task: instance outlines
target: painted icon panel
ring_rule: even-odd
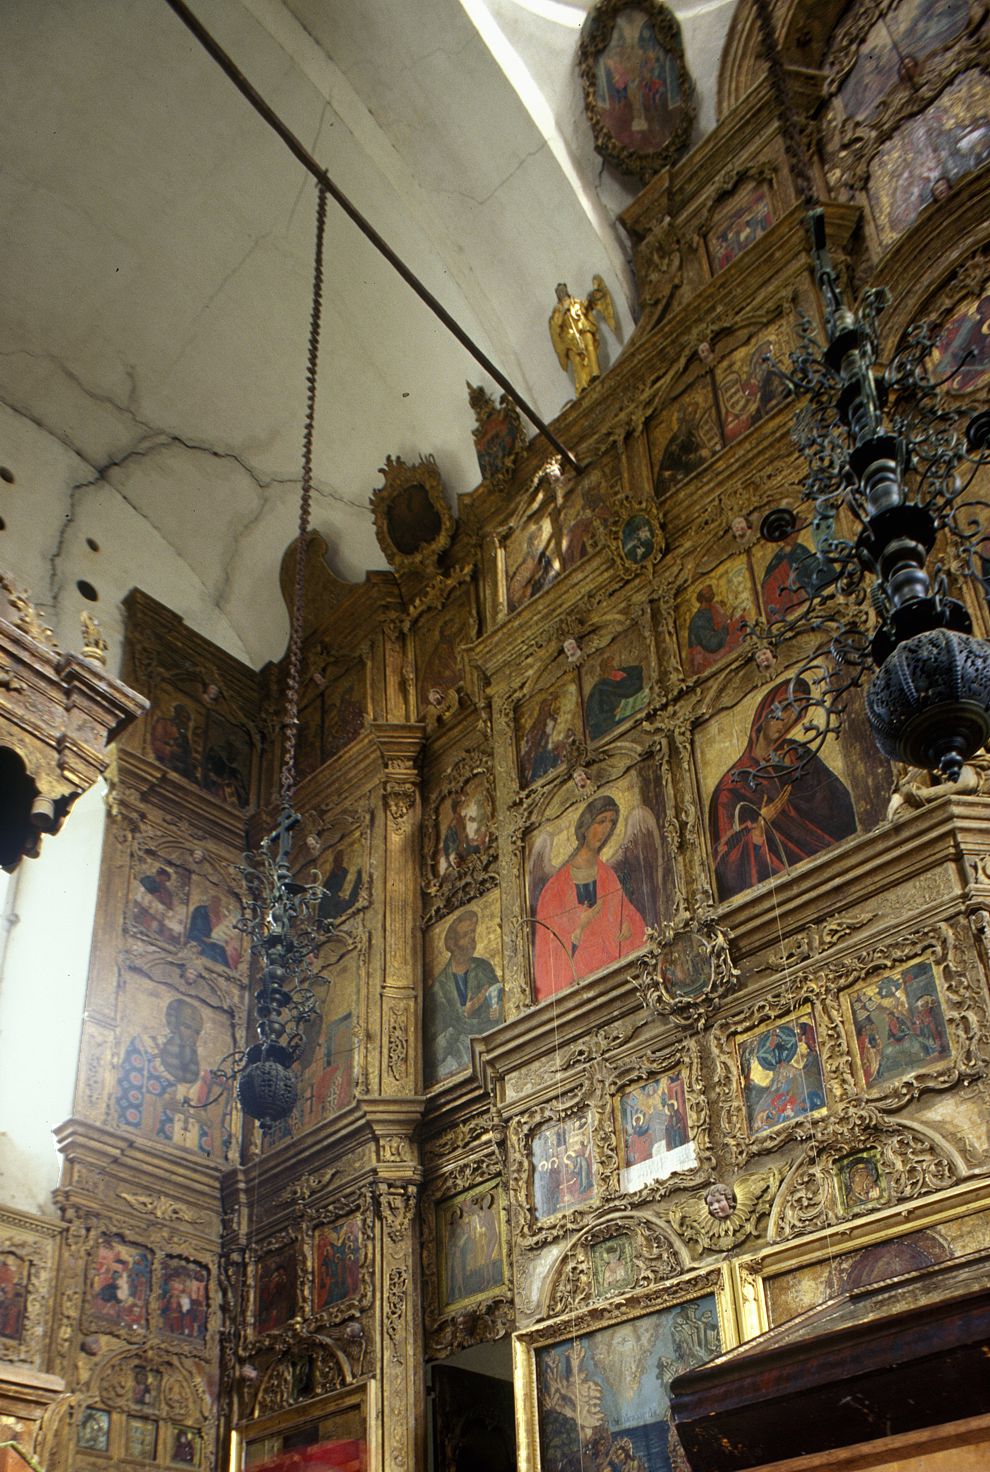
[[[831,534],[831,528],[823,526],[812,530],[795,530],[777,544],[768,546],[761,544],[754,549],[754,569],[760,592],[760,598],[766,622],[771,625],[786,619],[793,609],[799,608],[832,583],[836,576],[836,568],[825,552],[825,542]]]
[[[959,306],[945,324],[933,351],[928,367],[932,378],[940,383],[944,392],[959,395],[966,395],[985,385],[990,377],[990,293],[980,293]]]
[[[844,1217],[878,1209],[890,1203],[890,1189],[881,1165],[878,1149],[872,1148],[854,1152],[835,1161],[832,1168],[839,1210]]]
[[[315,1313],[359,1296],[361,1289],[361,1219],[356,1215],[340,1221],[321,1225],[314,1235],[313,1270],[313,1304]]]
[[[433,858],[434,872],[439,879],[449,882],[474,859],[480,859],[491,847],[495,834],[488,777],[481,771],[473,775],[461,786],[441,799],[436,813],[436,830],[437,844]]]
[[[152,756],[161,766],[191,782],[198,783],[203,749],[204,711],[186,692],[160,681],[156,688],[154,706],[148,721],[149,742]]]
[[[610,512],[607,497],[607,476],[601,468],[591,468],[574,481],[561,479],[560,513],[561,563],[565,571],[576,565],[596,546],[609,520]]]
[[[133,1366],[130,1400],[131,1405],[149,1410],[156,1410],[160,1408],[162,1382],[162,1372],[143,1364]]]
[[[911,82],[920,69],[920,65],[929,55],[947,45],[965,29],[969,15],[969,0],[943,0],[936,6],[928,0],[902,0],[870,28],[857,49],[855,63],[841,84],[838,95],[847,116],[866,121],[874,117],[883,98],[899,82]]]
[[[569,674],[556,682],[552,688],[539,691],[523,700],[516,709],[515,723],[520,786],[528,786],[558,769],[579,740],[580,718],[577,686],[573,676]]]
[[[765,183],[745,180],[719,208],[706,235],[706,246],[712,273],[717,275],[728,266],[763,234],[775,220],[768,187]]]
[[[140,865],[131,872],[128,918],[130,928],[137,934],[173,948],[182,945],[185,938],[190,882],[189,870],[148,852]]]
[[[206,1342],[209,1273],[206,1267],[179,1257],[165,1256],[162,1260],[159,1295],[159,1327],[161,1332],[172,1337],[199,1342]]]
[[[782,679],[769,686],[759,699],[746,701],[701,727],[695,748],[708,815],[708,833],[718,899],[730,899],[765,880],[784,873],[858,831],[858,821],[849,782],[850,736],[840,742],[830,737],[819,754],[811,755],[800,737],[810,687],[800,679]]]
[[[679,1071],[647,1080],[618,1096],[614,1102],[620,1147],[620,1185],[623,1192],[634,1192],[654,1182],[665,1179],[676,1172],[693,1168],[697,1162],[696,1150],[691,1137],[683,1078]]]
[[[846,993],[845,1000],[852,1021],[856,1045],[855,1058],[862,1083],[868,1092],[878,1092],[888,1084],[924,1069],[949,1061],[952,1051],[935,970],[928,961],[919,961],[893,974],[874,979]]]
[[[990,157],[990,76],[976,69],[959,76],[925,111],[907,120],[873,157],[867,191],[882,245],[886,247],[907,230],[927,204],[940,197],[941,192],[980,166]]]
[[[144,1331],[148,1326],[148,1306],[151,1284],[151,1255],[148,1249],[116,1237],[101,1235],[89,1275],[87,1306],[89,1318],[109,1326],[119,1326]]]
[[[649,428],[649,442],[654,473],[656,495],[661,496],[699,470],[722,449],[723,442],[714,404],[712,383],[709,374],[703,374],[670,403],[666,405],[654,419]]]
[[[128,1415],[125,1426],[125,1455],[135,1460],[153,1461],[156,1455],[158,1432],[158,1423],[153,1420]]]
[[[238,971],[244,952],[245,936],[236,926],[241,917],[241,908],[233,894],[199,875],[193,875],[190,884],[189,915],[186,931],[186,942],[195,947],[203,959],[232,971]]]
[[[709,572],[677,600],[676,624],[683,668],[690,675],[703,674],[741,647],[746,629],[757,618],[751,575],[747,558],[736,558],[723,563]]]
[[[634,1256],[633,1240],[630,1235],[626,1234],[592,1243],[589,1253],[592,1273],[593,1295],[596,1300],[607,1298],[626,1291],[634,1286],[638,1272]]]
[[[725,445],[733,443],[758,424],[789,397],[790,391],[766,360],[771,355],[778,361],[785,362],[793,341],[793,334],[789,322],[778,321],[771,324],[758,336],[718,361],[716,368],[717,395]]]
[[[501,914],[498,890],[490,890],[474,905],[459,911],[430,928],[425,935],[425,988],[423,1010],[425,1084],[428,1088],[470,1067],[470,1037],[484,1035],[503,1020],[503,996],[501,946]]]
[[[596,107],[600,123],[620,147],[636,155],[658,153],[666,149],[683,126],[686,106],[681,85],[681,56],[670,47],[663,45],[655,30],[655,18],[647,8],[631,5],[614,12],[611,36],[596,57],[594,70]]]
[[[365,727],[367,691],[364,666],[359,664],[323,691],[323,721],[322,754],[325,763],[353,742],[361,733]]]
[[[109,1412],[93,1407],[87,1407],[82,1412],[77,1426],[76,1445],[81,1450],[104,1453],[109,1451],[110,1421]]]
[[[529,913],[532,918],[532,958],[535,1001],[541,1001],[637,951],[644,944],[646,928],[657,924],[672,902],[673,882],[662,861],[663,801],[659,774],[652,763],[642,763],[583,804],[575,804],[532,835],[527,846],[527,882]]]
[[[641,711],[650,699],[649,671],[642,636],[635,630],[628,630],[610,643],[604,650],[588,659],[580,670],[586,732],[590,743],[602,740]]]
[[[231,805],[243,808],[249,804],[252,782],[252,743],[250,734],[244,727],[229,720],[215,710],[207,712],[202,775],[202,785],[205,791]]]
[[[169,1466],[180,1466],[199,1467],[202,1463],[202,1434],[197,1428],[186,1426],[170,1428]]]
[[[465,588],[457,591],[439,611],[422,616],[415,626],[417,669],[417,706],[420,717],[431,707],[439,708],[462,679],[460,651],[472,643],[476,634],[476,624],[469,590]]]
[[[662,542],[659,546],[658,526],[654,518],[644,512],[635,512],[623,521],[619,530],[619,541],[623,557],[631,566],[640,566],[663,551]]]
[[[258,1334],[278,1328],[294,1316],[298,1304],[297,1253],[295,1244],[288,1244],[262,1256],[256,1267],[255,1325]]]
[[[30,1262],[15,1251],[0,1251],[0,1338],[14,1344],[19,1344],[23,1336],[25,1315],[30,1274]]]
[[[536,1350],[536,1365],[541,1472],[569,1472],[580,1465],[632,1469],[668,1469],[673,1466],[668,1386],[676,1374],[703,1363],[719,1352],[721,1341],[715,1297],[709,1295],[653,1314],[576,1336]]]
[[[806,1008],[736,1040],[738,1067],[747,1126],[750,1136],[760,1135],[792,1120],[817,1114],[826,1109],[826,1093],[814,1019],[810,1008]]]
[[[326,924],[339,924],[359,904],[364,881],[365,843],[360,832],[356,831],[345,836],[321,854],[317,865],[324,891],[318,905],[318,918]],[[301,882],[309,882],[311,874],[307,872],[298,876]]]
[[[319,1006],[316,1012],[302,1023],[303,1046],[297,1064],[299,1071],[298,1099],[292,1114],[267,1132],[261,1143],[262,1154],[346,1108],[354,1101],[357,1060],[357,1047],[353,1023],[357,992],[357,953],[352,950],[339,959],[332,959],[325,950],[320,973],[326,986],[320,988]]]
[[[597,1195],[589,1113],[584,1111],[547,1125],[535,1131],[531,1138],[531,1157],[534,1217],[537,1222],[547,1220],[574,1207],[593,1201]]]
[[[441,1311],[487,1297],[506,1284],[501,1187],[496,1181],[490,1181],[480,1186],[471,1188],[436,1204],[436,1229],[438,1253],[438,1294]]]
[[[235,1048],[231,1016],[186,997],[163,993],[162,989],[129,973],[120,1010],[133,1032],[125,1033],[113,1104],[117,1125],[148,1138],[182,1146],[210,1159],[226,1159],[231,1145],[230,1129],[231,1095],[218,1081],[212,1069]]]
[[[506,597],[507,611],[512,612],[553,584],[561,574],[563,567],[556,507],[552,500],[547,508],[527,519],[507,539],[505,551]]]

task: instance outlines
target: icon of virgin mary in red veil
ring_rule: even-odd
[[[779,682],[762,697],[755,711],[746,748],[718,782],[709,802],[709,828],[719,900],[729,899],[777,873],[782,872],[856,832],[857,824],[851,796],[842,779],[817,755],[810,755],[807,745],[789,734],[804,716],[810,696],[808,682],[801,678]]]

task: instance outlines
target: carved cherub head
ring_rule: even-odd
[[[718,1220],[724,1220],[732,1214],[736,1207],[737,1202],[735,1193],[731,1186],[716,1182],[706,1193],[704,1199],[710,1216]]]
[[[737,542],[744,545],[748,540],[752,533],[752,528],[748,519],[745,515],[739,514],[732,518],[730,525],[731,533]]]
[[[757,667],[763,675],[771,675],[776,663],[776,655],[773,649],[768,646],[761,646],[756,652],[754,657]]]

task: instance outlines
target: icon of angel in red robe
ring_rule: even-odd
[[[584,805],[575,825],[576,847],[555,872],[551,863],[552,835],[544,831],[533,849],[529,873],[530,914],[534,917],[534,997],[539,1002],[641,948],[647,927],[657,922],[660,853],[660,834],[655,816],[642,804],[633,808],[625,822],[618,847],[606,863],[601,854],[619,827],[621,815],[617,800],[603,793]]]

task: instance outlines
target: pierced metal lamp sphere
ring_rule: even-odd
[[[292,1067],[293,1054],[282,1046],[255,1044],[248,1052],[248,1061],[237,1082],[237,1094],[242,1108],[247,1115],[265,1125],[275,1123],[288,1117],[296,1105],[298,1093],[298,1078]]]
[[[878,747],[886,756],[942,775],[947,781],[957,781],[964,763],[990,741],[990,642],[953,630],[935,628],[902,641],[884,661],[866,693],[867,711]]]

